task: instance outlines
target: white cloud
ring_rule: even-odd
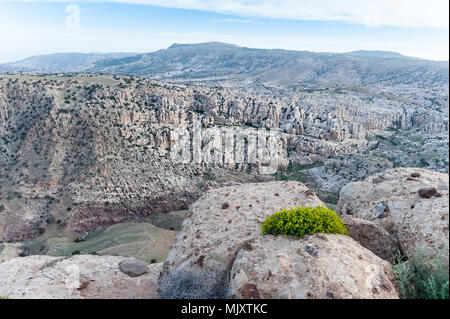
[[[258,18],[322,21],[339,21],[362,24],[372,27],[376,27],[380,25],[393,26],[415,26],[445,28],[449,28],[449,0],[372,0],[368,1],[354,0],[103,0],[110,2],[145,4],[165,7],[200,10]],[[63,1],[61,0],[40,0],[44,1]],[[101,0],[83,0],[87,1],[103,1]],[[34,1],[32,0],[20,0],[24,1]]]

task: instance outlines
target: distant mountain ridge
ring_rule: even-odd
[[[0,72],[23,72],[21,71],[28,72],[82,72],[93,66],[95,62],[102,60],[117,59],[132,55],[136,55],[136,53],[54,53],[56,54],[40,55],[34,56],[15,62],[0,64]]]
[[[235,85],[261,84],[288,85],[323,82],[329,83],[359,85],[373,85],[377,84],[390,85],[403,84],[434,85],[448,85],[448,61],[442,62],[425,60],[404,56],[398,53],[383,51],[366,51],[362,50],[345,53],[322,53],[276,49],[255,49],[219,42],[209,42],[196,44],[183,44],[175,43],[166,49],[140,54],[129,53],[86,55],[69,54],[65,56],[57,55],[39,56],[8,64],[6,69],[0,65],[0,71],[77,72],[119,74],[127,74],[177,82],[221,83],[226,82]]]
[[[413,59],[420,60],[419,58],[409,57],[396,52],[387,51],[371,50],[356,50],[358,51],[353,51],[345,53],[345,54],[353,56],[368,57],[390,58],[398,58]]]

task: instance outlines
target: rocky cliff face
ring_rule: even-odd
[[[357,92],[325,89],[285,94],[281,91],[272,96],[268,93],[254,94],[228,88],[168,84],[125,76],[87,75],[57,76],[7,75],[0,80],[0,140],[1,184],[0,239],[6,241],[24,240],[44,232],[49,220],[56,220],[58,228],[76,237],[105,225],[144,218],[153,212],[184,209],[204,192],[207,187],[229,183],[271,178],[271,174],[283,171],[292,163],[309,164],[332,157],[340,158],[369,149],[374,144],[367,138],[375,133],[393,129],[409,129],[413,127],[423,132],[446,132],[449,120],[431,109],[424,115],[422,106],[389,97],[374,96],[372,100]]]

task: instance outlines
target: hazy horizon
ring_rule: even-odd
[[[419,57],[411,56],[404,55],[398,52],[393,51],[377,50],[359,50],[340,52],[323,51],[301,50],[293,50],[281,48],[256,48],[238,45],[239,44],[221,42],[213,41],[208,42],[188,43],[173,43],[167,47],[160,48],[152,51],[140,52],[134,52],[114,51],[106,52],[94,51],[88,52],[90,51],[83,52],[79,51],[61,52],[52,52],[29,56],[17,60],[4,62],[0,62],[3,64],[7,64],[19,62],[30,58],[42,56],[48,56],[62,54],[121,54],[119,53],[128,54],[134,54],[138,55],[143,54],[156,52],[162,50],[169,49],[173,45],[197,45],[209,43],[219,43],[231,45],[234,45],[251,49],[270,50],[279,50],[303,52],[310,52],[320,54],[347,54],[360,51],[367,52],[386,52],[391,53],[400,54],[404,57],[409,58],[414,58],[432,61],[437,62],[449,62],[449,60],[438,60],[424,59]]]
[[[32,56],[57,53],[126,52],[147,53],[166,48],[175,43],[186,43],[223,42],[251,48],[340,53],[362,50],[396,52],[406,56],[438,61],[448,61],[449,44],[448,33],[448,2],[439,0],[423,1],[391,1],[379,0],[363,5],[360,1],[346,0],[338,3],[321,0],[317,1],[265,0],[256,2],[247,0],[215,1],[198,0],[186,1],[179,0],[165,1],[154,0],[66,1],[24,0],[15,2],[0,0],[0,41],[9,44],[0,50],[0,63],[19,61]]]

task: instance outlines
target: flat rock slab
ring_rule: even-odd
[[[78,255],[68,258],[36,255],[26,257],[10,259],[0,264],[0,296],[5,296],[14,299],[131,299],[148,299],[157,298],[157,279],[161,270],[162,263],[148,265],[148,271],[138,277],[131,277],[121,272],[119,268],[120,263],[128,263],[131,259],[126,257],[112,256]]]
[[[148,272],[148,267],[146,263],[138,260],[131,260],[127,261],[124,261],[119,263],[119,267],[120,271],[127,275],[131,277],[137,277],[143,275],[143,274]]]

